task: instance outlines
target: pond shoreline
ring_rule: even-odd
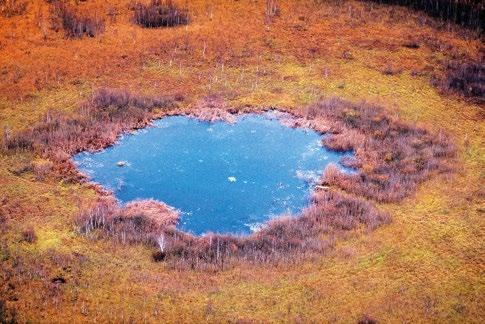
[[[274,219],[259,231],[244,237],[235,235],[209,234],[199,237],[181,231],[169,224],[161,227],[150,219],[140,207],[137,212],[139,217],[124,217],[112,193],[95,184],[86,184],[99,192],[99,197],[92,207],[82,211],[77,220],[77,227],[80,232],[95,238],[109,238],[121,243],[144,244],[157,248],[153,257],[155,261],[164,261],[172,267],[213,270],[226,268],[232,263],[290,262],[322,253],[333,246],[336,238],[362,227],[370,231],[390,221],[390,216],[378,210],[376,205],[380,203],[397,202],[414,193],[418,185],[435,174],[452,172],[456,150],[448,137],[442,133],[432,134],[422,128],[398,120],[387,115],[381,107],[363,103],[355,104],[334,97],[300,109],[289,111],[279,110],[295,118],[287,126],[309,128],[328,135],[321,141],[326,148],[342,152],[352,150],[356,157],[346,159],[343,165],[359,170],[357,174],[344,174],[334,167],[327,167],[319,184],[327,189],[315,191],[310,204],[296,217]],[[9,150],[31,150],[54,161],[54,172],[67,181],[87,183],[86,177],[81,175],[70,157],[80,151],[96,151],[114,144],[123,133],[145,127],[155,120],[166,116],[187,115],[209,121],[223,120],[232,121],[235,115],[247,112],[261,113],[275,108],[244,107],[237,109],[210,98],[189,109],[181,109],[173,99],[140,96],[119,90],[102,89],[81,105],[77,119],[60,116],[48,116],[44,122],[10,139],[5,146]]]
[[[254,223],[260,223],[283,214],[297,214],[309,203],[315,183],[319,183],[323,171],[328,164],[340,165],[339,161],[345,157],[349,158],[348,152],[335,152],[322,146],[323,135],[308,128],[294,127],[295,118],[286,113],[274,110],[262,113],[251,113],[231,114],[225,117],[202,120],[196,114],[169,116],[157,120],[142,130],[128,133],[119,139],[116,144],[103,151],[93,153],[85,152],[74,155],[73,160],[80,170],[96,182],[111,190],[122,204],[137,199],[158,199],[182,211],[179,228],[197,235],[207,232],[250,234],[248,228]]]

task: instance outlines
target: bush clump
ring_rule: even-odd
[[[448,66],[448,72],[443,87],[444,85],[445,90],[450,90],[455,91],[479,103],[485,103],[485,63],[472,61],[467,63],[455,62],[451,62]]]
[[[333,192],[317,192],[313,197],[311,205],[297,217],[286,216],[271,221],[261,230],[248,236],[239,236],[210,233],[200,237],[179,231],[175,226],[178,219],[178,214],[161,203],[150,201],[136,202],[134,206],[119,207],[114,200],[103,200],[91,209],[81,212],[77,222],[81,232],[99,238],[110,238],[122,243],[142,243],[159,249],[151,255],[155,261],[166,261],[176,268],[207,269],[219,270],[239,261],[253,263],[276,262],[289,262],[323,252],[333,245],[334,235],[340,231],[347,231],[362,226],[371,230],[390,220],[386,213],[380,212],[368,202],[361,199]],[[147,205],[152,205],[152,211],[147,210]],[[329,239],[323,240],[322,235],[328,235]]]
[[[112,89],[102,88],[94,93],[88,100],[81,105],[76,115],[72,117],[68,117],[59,113],[51,112],[46,115],[44,121],[37,123],[30,128],[14,135],[4,134],[3,146],[6,151],[25,150],[34,151],[44,158],[53,162],[54,166],[49,166],[49,171],[59,171],[66,180],[72,180],[79,179],[79,175],[70,159],[71,155],[84,150],[96,151],[114,143],[119,135],[124,131],[135,128],[141,128],[147,124],[155,117],[158,110],[163,111],[174,107],[174,101],[170,98],[135,95],[123,89]]]
[[[99,200],[94,207],[90,209],[82,211],[77,222],[80,231],[86,234],[98,235],[101,237],[108,237],[123,244],[143,243],[149,245],[157,245],[161,234],[167,229],[174,227],[177,222],[180,214],[163,203],[152,200],[144,200],[134,201],[127,204],[122,208],[112,199],[108,198]]]
[[[171,27],[179,25],[184,25],[189,23],[188,11],[179,8],[170,0],[153,0],[148,4],[137,3],[134,7],[134,19],[135,23],[146,28]]]
[[[33,243],[37,241],[37,236],[34,229],[33,230],[32,226],[21,232],[21,241],[23,241],[29,243]]]
[[[56,0],[52,5],[51,9],[53,28],[57,31],[61,25],[67,38],[80,38],[84,36],[94,37],[104,32],[105,28],[105,21],[101,18],[76,11],[73,7],[65,3]]]
[[[314,128],[330,131],[330,135],[324,138],[323,145],[338,151],[345,151],[352,150],[355,154],[355,158],[346,158],[344,162],[347,166],[355,167],[359,172],[352,174],[343,173],[335,167],[328,167],[324,175],[324,184],[338,187],[346,191],[381,202],[393,202],[401,200],[414,192],[418,184],[429,178],[434,173],[447,172],[451,170],[456,151],[449,138],[442,133],[433,134],[422,128],[397,120],[386,115],[382,108],[368,104],[356,104],[333,98],[305,108],[302,113],[306,122],[312,124]]]

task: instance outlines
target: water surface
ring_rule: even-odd
[[[313,181],[319,177],[328,163],[338,163],[343,154],[328,150],[321,146],[321,135],[311,130],[295,129],[283,126],[271,113],[262,115],[248,114],[238,118],[235,124],[220,122],[210,123],[183,116],[167,117],[154,122],[153,126],[122,137],[117,144],[97,153],[80,153],[74,157],[75,163],[96,182],[114,191],[117,198],[123,203],[136,199],[154,198],[178,209],[182,212],[179,228],[197,234],[201,234],[209,231],[227,233],[248,233],[269,219],[284,213],[297,213],[308,204]]]

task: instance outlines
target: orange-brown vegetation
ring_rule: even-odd
[[[130,202],[121,209],[112,197],[105,197],[96,203],[95,206],[87,210],[83,210],[78,220],[79,230],[83,233],[93,236],[93,234],[101,234],[123,244],[143,243],[151,246],[156,245],[161,235],[168,229],[173,229],[177,223],[179,217],[178,212],[160,202],[152,200],[134,201]],[[102,233],[95,233],[96,229],[100,229]]]
[[[133,21],[133,4],[129,1],[121,1],[115,5],[97,1],[73,3],[66,5],[81,21],[91,20],[84,17],[113,18],[106,20],[106,34],[103,39],[86,41],[64,39],[63,29],[52,28],[50,11],[57,6],[57,0],[51,3],[40,1],[31,4],[30,10],[14,22],[17,17],[6,19],[1,32],[3,52],[10,54],[0,57],[1,75],[0,94],[11,99],[27,99],[34,91],[68,86],[80,89],[87,80],[105,86],[101,80],[109,79],[113,86],[129,85],[137,88],[148,84],[157,85],[162,92],[174,91],[175,84],[178,91],[195,94],[208,88],[212,92],[221,90],[221,77],[216,74],[217,68],[240,69],[240,78],[248,77],[249,66],[255,66],[258,78],[262,80],[267,66],[278,60],[278,56],[290,57],[298,62],[307,63],[314,59],[332,61],[336,58],[348,57],[359,61],[365,59],[370,49],[381,51],[380,59],[387,49],[394,57],[388,59],[370,60],[365,65],[380,71],[392,70],[397,60],[401,60],[399,48],[412,42],[420,45],[420,50],[425,52],[423,56],[410,55],[399,63],[403,71],[444,79],[446,62],[459,57],[469,60],[480,60],[475,49],[480,46],[478,42],[469,39],[474,37],[473,33],[457,30],[466,34],[465,39],[447,37],[447,31],[441,31],[430,37],[430,28],[425,21],[418,32],[405,23],[408,18],[420,23],[420,13],[410,17],[405,10],[355,3],[330,10],[326,4],[286,5],[287,16],[275,17],[269,23],[253,12],[259,9],[256,4],[233,4],[238,12],[231,21],[212,15],[223,5],[194,2],[187,7],[200,27],[178,28],[142,33]],[[179,72],[194,71],[183,84],[176,82],[167,75],[157,81],[152,69],[145,69],[142,74],[136,72],[140,66],[146,66],[152,63],[177,67]],[[372,32],[373,28],[378,28],[383,14],[390,24],[401,24],[402,30],[388,30],[386,34]],[[226,89],[227,95],[233,96],[242,90]],[[258,86],[252,75],[246,85]],[[349,49],[350,44],[356,45],[352,53]],[[266,16],[264,7],[260,13]],[[8,57],[16,57],[15,63]],[[273,55],[262,55],[268,51]]]
[[[0,0],[0,15],[1,15],[7,18],[24,14],[27,8],[27,1],[17,0]]]
[[[360,171],[356,174],[346,174],[341,172],[336,168],[327,169],[324,179],[325,183],[355,194],[384,202],[399,201],[413,193],[419,183],[429,179],[431,175],[452,170],[456,152],[454,146],[446,135],[442,133],[433,134],[424,129],[400,121],[387,116],[382,108],[367,104],[354,104],[336,99],[322,101],[308,107],[303,111],[307,119],[316,119],[316,127],[321,123],[326,127],[330,126],[329,131],[333,133],[323,140],[324,145],[332,149],[342,151],[353,150],[355,154],[355,159],[347,158],[343,163]]]
[[[82,213],[78,221],[81,232],[90,233],[97,228],[106,236],[125,243],[143,243],[155,247],[158,239],[163,236],[165,242],[161,252],[169,259],[177,259],[176,263],[193,268],[204,268],[208,266],[221,268],[234,261],[264,262],[271,261],[291,261],[311,253],[322,252],[331,244],[321,242],[321,236],[330,234],[328,228],[350,230],[362,223],[371,228],[376,228],[379,224],[387,222],[388,218],[360,199],[343,196],[335,192],[316,196],[311,206],[296,219],[286,218],[269,223],[267,227],[249,237],[236,237],[229,235],[211,235],[201,238],[177,231],[171,222],[163,227],[164,220],[155,221],[156,208],[148,211],[156,203],[152,202],[130,204],[120,209],[114,200],[100,201],[98,205]],[[434,174],[451,170],[456,149],[444,134],[433,135],[424,129],[412,126],[387,116],[382,108],[366,104],[354,104],[336,99],[330,99],[307,107],[300,112],[302,117],[293,121],[295,126],[302,125],[331,133],[322,141],[326,146],[339,151],[354,150],[356,157],[352,159],[346,158],[345,164],[358,170],[357,174],[345,174],[331,167],[326,170],[322,183],[342,189],[348,192],[382,202],[400,201],[415,191],[417,185]],[[76,118],[48,115],[46,121],[22,132],[3,139],[6,151],[29,150],[55,162],[61,177],[67,180],[81,179],[70,160],[71,155],[82,150],[98,150],[112,144],[122,132],[145,125],[152,119],[174,108],[172,100],[139,96],[121,90],[100,89],[82,106]],[[228,107],[218,107],[214,101],[208,100],[209,104],[191,112],[209,120],[223,119],[231,121],[235,117],[229,117]],[[219,243],[206,245],[207,240]],[[157,259],[166,259],[157,253]]]
[[[333,192],[316,192],[313,197],[311,205],[296,217],[289,216],[281,217],[271,221],[262,229],[248,236],[238,236],[209,233],[200,238],[176,229],[177,214],[162,204],[155,202],[140,202],[130,203],[120,209],[114,200],[102,200],[90,209],[83,211],[77,220],[81,233],[98,238],[110,238],[123,244],[143,243],[150,247],[158,247],[153,256],[156,261],[165,261],[173,268],[204,270],[221,270],[238,263],[258,264],[263,263],[293,263],[312,256],[322,254],[334,245],[334,241],[341,231],[347,231],[363,226],[370,231],[390,220],[388,215],[377,210],[369,203],[363,200]]]

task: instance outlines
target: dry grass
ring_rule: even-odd
[[[51,13],[52,28],[57,31],[62,27],[67,38],[80,38],[84,36],[94,37],[104,32],[105,28],[105,20],[97,15],[91,15],[77,11],[69,5],[63,2],[57,0],[52,2]]]

